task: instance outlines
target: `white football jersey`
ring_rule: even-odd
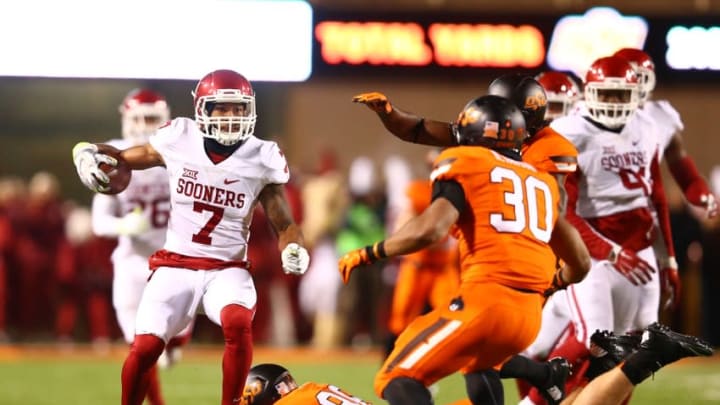
[[[667,100],[647,100],[640,109],[637,110],[636,114],[647,115],[648,119],[655,124],[657,137],[660,148],[659,158],[661,162],[664,154],[663,151],[666,149],[674,135],[683,131],[684,125],[678,112]]]
[[[250,225],[259,194],[267,184],[285,184],[289,179],[289,171],[285,157],[275,142],[261,140],[251,135],[231,156],[216,164],[211,161],[204,149],[204,138],[195,121],[181,117],[173,120],[150,138],[150,143],[163,158],[169,177],[172,208],[164,248],[169,251],[189,256],[231,261],[246,260]]]
[[[658,149],[658,142],[655,136],[644,136],[648,133],[656,130],[654,125],[644,114],[633,114],[627,123],[619,133],[600,128],[594,125],[581,113],[555,119],[551,124],[552,128],[570,140],[578,150],[578,166],[580,174],[578,185],[578,198],[576,210],[581,217],[588,218],[601,217],[638,208],[648,208],[651,204],[649,197],[652,191],[651,165],[653,157]]]
[[[93,229],[96,234],[107,236],[117,236],[119,218],[129,213],[135,209],[140,208],[150,224],[150,229],[142,234],[135,236],[118,236],[118,245],[113,254],[113,260],[133,254],[137,254],[148,257],[164,245],[170,207],[170,195],[168,187],[168,176],[166,171],[162,166],[140,171],[133,171],[131,180],[126,189],[115,195],[96,194],[93,199],[92,207]],[[124,149],[134,146],[129,142],[119,138],[106,143],[119,149]]]

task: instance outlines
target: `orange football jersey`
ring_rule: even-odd
[[[276,400],[275,405],[370,405],[371,403],[355,397],[335,386],[332,385],[309,382],[302,385],[277,401]]]
[[[558,214],[559,195],[558,186],[553,176],[526,163],[513,160],[487,148],[472,146],[462,146],[447,149],[438,156],[432,176],[433,180],[452,180],[460,184],[464,190],[467,207],[453,227],[453,234],[458,241],[460,256],[462,282],[494,282],[515,288],[543,292],[549,285],[554,274],[555,260],[548,243]]]
[[[522,149],[522,160],[536,167],[537,169],[551,173],[559,173],[568,174],[576,171],[577,167],[577,160],[578,152],[574,145],[568,140],[560,134],[547,125],[524,143]]]

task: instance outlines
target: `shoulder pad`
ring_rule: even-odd
[[[645,110],[649,114],[651,119],[661,125],[668,126],[675,132],[679,132],[684,129],[684,125],[678,111],[666,100],[652,100],[646,103]]]
[[[286,183],[289,179],[289,168],[284,154],[276,142],[268,141],[264,141],[260,140],[261,144],[259,149],[260,161],[268,170],[268,177],[270,182],[281,184]]]

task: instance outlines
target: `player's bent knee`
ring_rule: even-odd
[[[251,332],[252,325],[253,311],[238,304],[231,304],[224,307],[221,311],[220,316],[223,333],[226,339],[231,339]]]
[[[423,405],[429,405],[433,404],[432,396],[427,388],[420,382],[414,379],[407,377],[397,377],[390,380],[382,392],[382,397],[388,401],[392,405],[408,404]]]
[[[136,335],[131,347],[130,351],[142,359],[150,360],[154,362],[160,355],[164,349],[166,343],[160,338],[151,334],[139,334],[141,335]]]

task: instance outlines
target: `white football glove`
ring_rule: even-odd
[[[76,144],[72,151],[74,163],[79,177],[83,184],[92,191],[99,192],[103,192],[109,190],[108,184],[110,180],[108,176],[99,167],[99,163],[105,163],[112,166],[118,165],[116,159],[104,154],[98,153],[97,145],[86,142],[81,142]]]
[[[706,214],[708,218],[714,218],[718,213],[718,203],[713,194],[705,194],[701,196],[701,201],[704,205],[706,209]]]
[[[309,255],[306,249],[296,243],[289,243],[283,250],[281,253],[281,257],[283,270],[286,274],[302,275],[307,271],[309,264]]]
[[[121,218],[120,219],[118,225],[118,234],[128,236],[136,236],[144,233],[150,229],[150,223],[142,210],[138,206],[132,211]]]

